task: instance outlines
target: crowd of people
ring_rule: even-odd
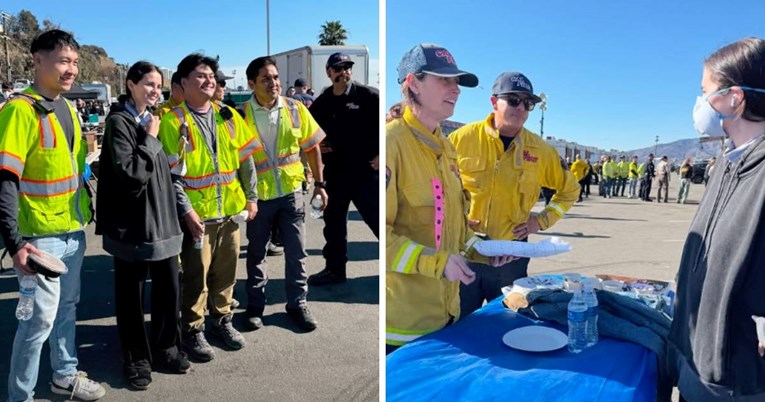
[[[103,236],[103,249],[114,257],[115,312],[122,353],[124,381],[131,390],[147,390],[153,371],[187,374],[193,362],[208,362],[216,356],[206,337],[212,335],[233,351],[246,347],[245,337],[232,325],[233,310],[239,303],[233,296],[240,245],[240,223],[245,224],[247,236],[245,330],[262,328],[268,278],[265,253],[275,227],[284,246],[286,311],[300,329],[311,332],[318,324],[306,302],[308,287],[346,282],[348,209],[353,201],[369,228],[377,235],[379,208],[378,193],[378,91],[352,80],[353,61],[343,52],[331,55],[325,69],[333,84],[313,100],[284,97],[276,61],[267,56],[255,58],[245,70],[252,98],[234,108],[221,103],[226,80],[215,59],[196,53],[184,57],[171,80],[172,98],[158,106],[163,84],[160,68],[146,61],[135,62],[127,71],[125,92],[106,117],[97,194],[90,194],[78,107],[61,96],[76,81],[79,45],[70,33],[55,29],[41,33],[32,43],[35,84],[12,97],[0,111],[0,233],[13,261],[19,281],[31,275],[38,279],[32,318],[19,321],[11,354],[8,394],[9,401],[32,401],[38,377],[41,351],[46,339],[51,343],[52,391],[82,400],[97,400],[107,393],[104,387],[79,370],[75,337],[76,309],[81,287],[81,272],[86,246],[85,227],[96,218],[96,234]],[[313,194],[324,201],[325,269],[309,277],[306,272],[304,171],[301,156],[308,162],[314,175]],[[56,279],[49,277],[30,262],[45,252],[61,260],[68,271]],[[147,279],[151,277],[151,331],[145,331],[143,293]]]
[[[589,197],[591,184],[599,184],[599,195],[604,198],[625,197],[632,199],[638,198],[643,201],[652,202],[651,191],[653,182],[657,184],[656,198],[657,202],[668,202],[669,196],[669,184],[671,180],[672,173],[676,172],[680,181],[680,186],[675,202],[682,204],[686,203],[691,184],[696,176],[700,174],[705,185],[714,166],[715,157],[710,158],[707,162],[703,172],[698,172],[692,158],[688,157],[684,159],[679,167],[675,168],[669,161],[668,156],[662,156],[656,165],[654,162],[654,156],[651,152],[641,164],[636,156],[632,156],[629,163],[626,159],[626,155],[622,155],[618,164],[614,155],[604,155],[592,165],[589,160],[582,160],[579,155],[575,155],[575,161],[571,164],[566,157],[566,163],[581,185],[578,203]]]

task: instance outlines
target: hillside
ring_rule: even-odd
[[[699,136],[695,138],[680,140],[665,144],[659,144],[656,148],[656,153],[654,146],[632,150],[625,152],[627,156],[637,155],[641,161],[650,153],[654,153],[658,158],[666,154],[670,160],[675,160],[679,161],[687,157],[691,157],[695,160],[707,159],[720,153],[721,147],[721,142],[719,141],[700,143]]]
[[[41,33],[47,30],[56,28],[66,30],[66,27],[62,27],[48,20],[44,20],[41,27],[34,13],[23,9],[19,14],[11,17],[5,30],[9,37],[8,44],[11,73],[10,81],[17,79],[26,79],[33,80],[33,67],[32,56],[29,51],[33,39]],[[118,82],[120,74],[118,67],[113,58],[109,57],[105,49],[96,45],[80,43],[79,75],[77,81],[81,83],[96,81],[104,82],[112,85],[112,93],[117,93]],[[8,65],[4,57],[0,57],[0,81],[10,80],[7,75]]]

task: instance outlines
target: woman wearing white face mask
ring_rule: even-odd
[[[759,329],[754,317],[765,317],[765,298],[761,295],[765,286],[765,156],[765,39],[747,38],[719,49],[705,60],[702,81],[703,96],[698,99],[693,114],[695,126],[700,133],[710,135],[725,135],[730,141],[728,149],[719,158],[691,226],[684,248],[677,279],[678,287],[674,318],[669,337],[669,362],[683,400],[694,401],[725,400],[758,401],[765,400],[765,360],[763,356],[765,340],[765,323]]]
[[[124,377],[127,385],[136,390],[145,390],[151,382],[151,368],[177,373],[186,373],[191,366],[180,348],[179,303],[179,257],[183,236],[177,215],[175,193],[170,174],[168,159],[157,136],[159,129],[159,118],[149,113],[161,94],[162,78],[158,67],[143,61],[135,64],[128,70],[126,80],[127,93],[111,110],[106,120],[104,143],[100,160],[100,177],[97,200],[97,233],[103,235],[103,248],[114,257],[116,318],[122,348]],[[152,331],[147,335],[144,324],[143,290],[148,273],[152,280]]]

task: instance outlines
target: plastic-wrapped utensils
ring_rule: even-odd
[[[502,240],[487,240],[476,243],[474,247],[481,255],[492,257],[508,255],[531,258],[546,257],[557,255],[571,250],[571,245],[557,237],[552,237],[536,243]]]

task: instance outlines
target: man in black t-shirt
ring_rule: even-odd
[[[331,201],[324,212],[324,233],[326,244],[323,250],[326,266],[324,270],[309,277],[308,284],[316,286],[345,282],[346,278],[347,248],[347,221],[350,202],[353,202],[364,221],[379,239],[379,214],[379,93],[376,89],[352,82],[352,67],[354,63],[347,54],[337,52],[331,55],[326,64],[326,72],[333,84],[319,95],[309,109],[315,120],[324,130],[327,136],[322,146],[322,157],[324,161],[324,176],[326,180],[326,190]]]

